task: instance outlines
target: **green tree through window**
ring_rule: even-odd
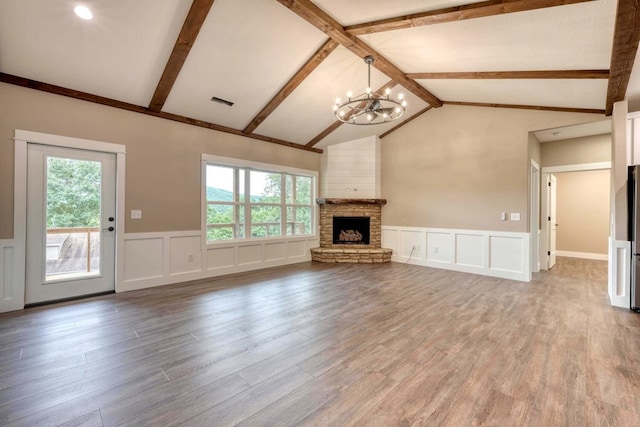
[[[88,227],[96,227],[100,225],[101,188],[101,162],[48,157],[47,162],[47,228]]]
[[[206,188],[207,208],[206,214],[207,222],[207,241],[214,241],[248,237],[253,238],[312,234],[312,198],[314,177],[254,170],[211,164],[207,166]],[[250,212],[250,223],[247,223],[245,212]],[[249,198],[244,198],[245,189],[249,190]],[[244,230],[247,226],[250,231],[246,237]]]

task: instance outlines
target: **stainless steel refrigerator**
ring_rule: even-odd
[[[640,166],[630,166],[629,171],[628,192],[629,222],[628,226],[632,257],[631,264],[631,293],[630,308],[640,312],[640,182]]]

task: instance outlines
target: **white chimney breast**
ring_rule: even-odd
[[[364,138],[330,146],[324,149],[321,164],[321,197],[328,198],[380,198],[380,139],[376,136]]]

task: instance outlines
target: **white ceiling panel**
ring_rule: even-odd
[[[162,110],[242,130],[327,39],[325,35],[275,1],[253,0],[216,0],[205,23]],[[210,101],[213,96],[234,102],[233,108]]]
[[[313,2],[316,4],[340,23],[345,26],[368,22],[394,17],[401,16],[440,9],[481,2],[482,0],[432,0],[428,1],[420,0],[406,0],[400,1],[378,0],[318,0]]]
[[[8,74],[1,79],[10,82],[13,75],[148,107],[193,0],[83,0],[94,12],[94,20],[84,22],[72,12],[78,0],[0,0],[0,72]],[[328,36],[277,0],[215,0],[163,107],[162,111],[239,130],[244,129],[326,40]],[[364,35],[361,39],[405,73],[609,69],[617,0],[602,0]],[[335,122],[332,108],[336,97],[344,98],[348,90],[359,94],[366,86],[367,67],[362,58],[339,46],[254,130],[258,134],[304,145]],[[605,110],[608,79],[431,79],[418,82],[444,101]],[[344,26],[476,3],[483,0],[311,0]],[[316,146],[324,146],[382,133],[398,125],[394,123],[376,126],[343,125]],[[640,56],[636,58],[626,94],[630,111],[640,111]],[[409,103],[407,118],[428,104],[403,89]],[[377,89],[390,79],[372,67],[372,86]],[[214,96],[234,103],[232,108],[210,100]]]
[[[611,120],[606,120],[593,122],[542,130],[533,132],[534,134],[540,142],[546,142],[564,140],[595,135],[610,134],[612,129]]]
[[[336,121],[333,110],[336,98],[345,99],[349,90],[355,95],[365,92],[367,81],[367,66],[362,58],[359,58],[343,47],[338,47],[306,80],[256,129],[256,133],[270,136],[302,144],[306,143]],[[371,67],[371,84],[374,89],[381,87],[390,80],[386,75]],[[399,93],[399,89],[392,92]],[[303,118],[307,119],[302,123]]]
[[[476,80],[461,79],[457,80],[418,80],[420,84],[427,88],[442,100],[447,101],[490,103],[578,108],[604,109],[606,100],[607,88],[608,83],[606,79],[574,79],[570,80],[552,79],[538,79],[492,80],[486,79]]]
[[[68,0],[1,0],[0,5],[0,67],[3,72],[48,83],[139,105],[148,105],[164,69],[191,3],[191,0],[140,0],[132,1],[90,0],[83,2],[92,10],[94,18],[88,22],[75,16],[73,9],[80,2]]]
[[[365,35],[361,37],[406,72],[502,71],[521,70],[596,69],[608,69],[609,65],[616,8],[616,0],[602,0],[590,2],[517,13]]]
[[[407,101],[407,106],[405,114],[401,119],[389,123],[370,126],[364,126],[345,124],[341,126],[316,145],[316,148],[323,148],[328,146],[374,135],[380,135],[400,124],[428,106],[429,105],[402,87],[397,86],[392,93],[403,93]]]

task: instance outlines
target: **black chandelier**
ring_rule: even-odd
[[[338,98],[334,107],[334,112],[337,119],[345,123],[359,125],[371,125],[387,123],[398,119],[403,116],[405,112],[406,103],[401,93],[396,100],[390,96],[391,91],[390,88],[386,88],[384,94],[380,94],[372,92],[370,83],[371,77],[371,65],[375,59],[370,55],[363,58],[368,67],[368,78],[366,90],[363,94],[353,97],[351,93],[347,93],[347,101],[343,102]]]

